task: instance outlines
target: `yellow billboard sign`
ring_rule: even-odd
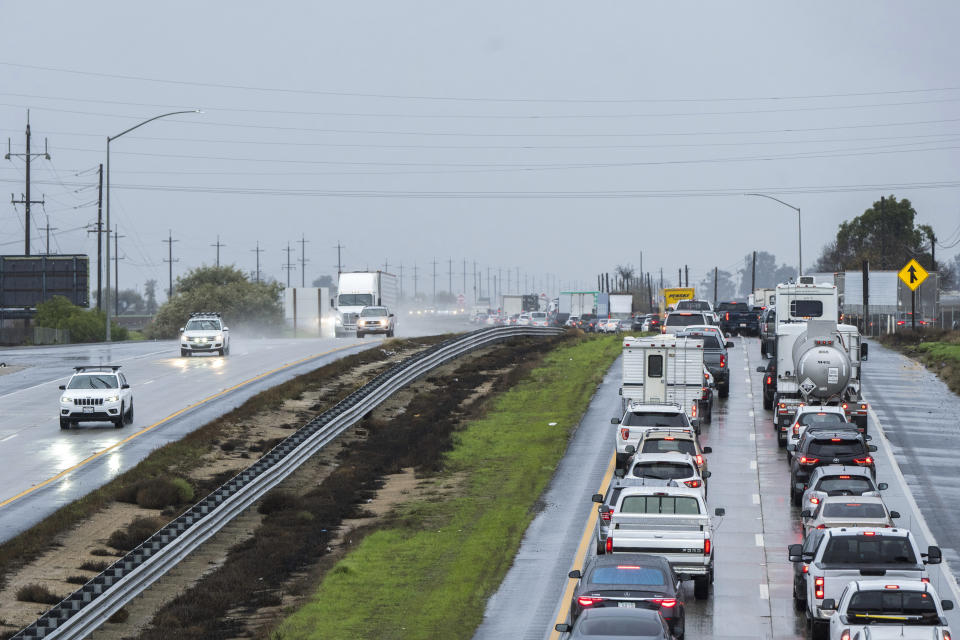
[[[695,298],[695,290],[692,288],[685,287],[683,288],[666,288],[662,290],[663,297],[665,306],[670,307],[675,306],[677,302],[684,300],[690,300]]]

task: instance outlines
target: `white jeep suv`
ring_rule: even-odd
[[[216,312],[193,313],[185,326],[181,328],[180,343],[180,353],[182,357],[187,357],[197,353],[207,353],[216,351],[222,356],[229,355],[230,347],[229,330],[223,323],[220,313]]]
[[[119,371],[120,366],[78,366],[66,385],[60,385],[61,394],[59,419],[61,429],[69,429],[72,425],[82,422],[112,422],[115,428],[122,428],[125,423],[132,423],[134,415],[133,395],[125,376]]]

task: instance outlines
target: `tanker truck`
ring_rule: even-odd
[[[776,331],[776,391],[773,402],[774,424],[780,446],[786,446],[789,429],[800,406],[819,405],[842,406],[848,421],[854,423],[862,433],[866,433],[868,406],[861,394],[861,362],[867,358],[867,347],[855,326],[839,323],[839,306],[837,288],[832,284],[816,284],[811,276],[801,276],[797,284],[779,284],[776,289],[777,326]]]

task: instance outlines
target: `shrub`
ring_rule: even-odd
[[[49,300],[37,305],[37,313],[34,320],[36,326],[68,330],[72,342],[80,343],[85,342],[96,342],[105,340],[105,329],[106,317],[104,311],[93,309],[87,309],[74,305],[66,298],[62,296],[54,296]],[[112,321],[111,326],[112,340],[126,340],[128,336],[128,330]]]
[[[258,512],[264,515],[270,515],[282,511],[300,509],[302,501],[298,497],[288,492],[280,490],[276,490],[267,494],[261,502],[258,508]]]
[[[89,571],[100,573],[107,569],[112,563],[105,561],[86,561],[78,567],[79,569]]]
[[[69,583],[74,584],[82,585],[89,581],[89,577],[78,575],[73,576],[68,576],[65,581]]]
[[[144,508],[153,509],[162,509],[168,506],[173,506],[193,500],[194,494],[192,486],[184,478],[159,476],[145,479],[123,488],[117,495],[117,499],[124,502],[134,503]]]
[[[117,624],[126,622],[129,619],[130,615],[128,610],[124,608],[121,608],[108,618],[107,622]]]
[[[113,556],[116,554],[106,549],[102,548],[98,548],[91,551],[90,550],[90,554],[94,556]]]
[[[16,598],[18,601],[39,603],[44,604],[58,604],[63,598],[52,593],[46,586],[38,584],[29,584],[19,588],[16,593]]]
[[[166,521],[160,518],[152,517],[147,518],[137,518],[124,529],[118,529],[111,534],[108,539],[108,545],[118,550],[129,551],[141,544],[165,525]]]

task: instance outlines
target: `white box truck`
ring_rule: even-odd
[[[380,270],[373,272],[344,272],[339,275],[337,296],[334,301],[335,313],[335,333],[337,337],[356,335],[358,317],[363,308],[369,306],[385,306],[394,314],[397,301],[397,276]]]
[[[633,294],[610,294],[609,299],[609,315],[611,318],[626,319],[630,317],[633,311]]]
[[[523,295],[502,295],[502,314],[508,317],[515,315],[518,315],[523,312]]]
[[[284,310],[285,324],[292,329],[295,336],[318,336],[327,328],[323,326],[323,319],[329,319],[330,310],[329,289],[325,287],[321,288],[308,287],[304,288],[288,288],[283,291]]]
[[[622,385],[620,391],[623,406],[641,404],[673,405],[682,409],[689,419],[699,419],[699,405],[705,383],[703,339],[679,338],[672,334],[663,334],[659,336],[641,338],[627,337],[623,339],[622,366]]]

